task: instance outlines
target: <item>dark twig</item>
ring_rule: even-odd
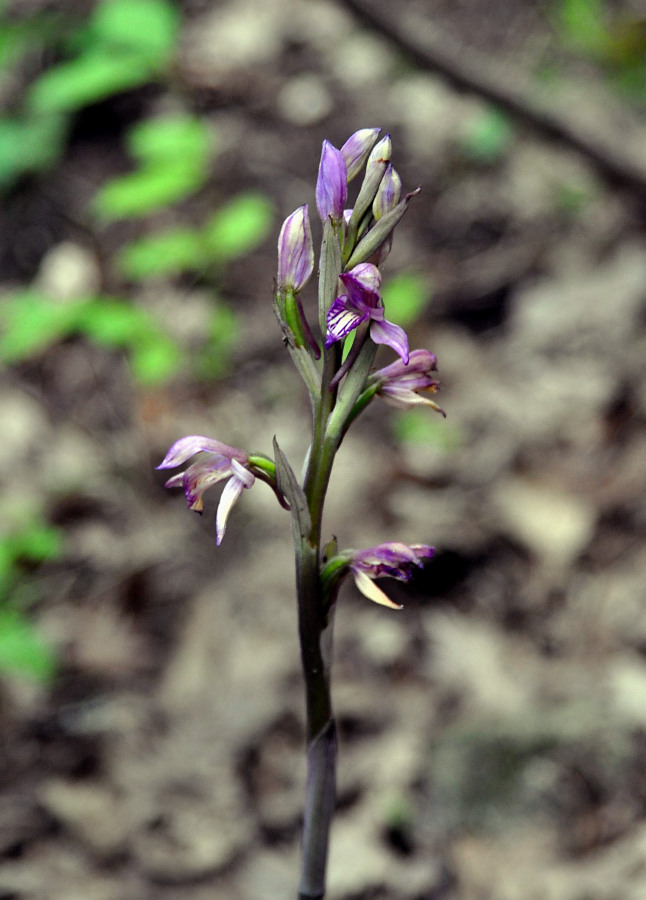
[[[488,100],[540,135],[574,149],[589,160],[606,182],[614,186],[630,189],[646,202],[646,167],[628,156],[617,147],[610,146],[585,131],[582,126],[570,121],[556,111],[548,108],[511,84],[496,71],[495,64],[479,52],[459,46],[448,36],[437,31],[428,20],[418,17],[403,15],[400,4],[389,4],[387,12],[377,4],[360,0],[339,0],[359,20],[386,38],[421,68],[441,74],[458,89],[476,94]]]

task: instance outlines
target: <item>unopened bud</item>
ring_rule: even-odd
[[[376,194],[372,207],[373,218],[378,221],[384,215],[394,209],[398,203],[401,195],[402,183],[398,173],[389,162]]]
[[[369,210],[378,190],[384,174],[389,163],[392,151],[392,145],[390,136],[386,135],[375,145],[368,158],[364,178],[355,203],[349,224],[349,231],[353,232],[353,235],[356,239],[356,232],[363,216]]]
[[[379,128],[365,128],[354,133],[345,143],[341,148],[341,152],[345,160],[347,171],[347,180],[350,181],[359,173],[375,143],[380,130]]]
[[[304,205],[291,214],[284,222],[280,232],[278,243],[278,290],[283,291],[290,289],[296,293],[300,291],[308,281],[313,271],[314,263],[314,254],[313,243],[307,205]]]
[[[329,217],[335,222],[342,220],[347,198],[347,176],[346,163],[341,151],[336,148],[328,141],[324,141],[322,151],[316,187],[316,203],[319,216],[324,223]]]
[[[368,175],[372,166],[390,162],[392,154],[392,142],[389,134],[386,134],[374,147],[368,158],[366,166],[366,175]]]

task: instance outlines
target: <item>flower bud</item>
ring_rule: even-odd
[[[316,188],[316,203],[320,219],[324,222],[330,217],[335,222],[342,220],[347,197],[347,173],[345,160],[341,152],[325,139],[323,143]]]
[[[307,205],[304,205],[291,214],[284,222],[281,229],[278,242],[278,272],[277,279],[279,292],[290,289],[295,293],[300,292],[312,275],[314,264],[314,254],[313,243]]]
[[[374,166],[390,162],[392,154],[392,142],[389,134],[386,134],[374,147],[369,156],[366,165],[366,176]]]
[[[394,209],[398,203],[401,195],[402,183],[399,175],[389,162],[378,189],[372,207],[373,219],[378,220],[387,213]]]
[[[374,145],[380,130],[379,128],[365,128],[354,133],[345,143],[341,148],[341,152],[345,160],[347,171],[347,182],[351,181],[360,171]]]
[[[348,231],[353,237],[353,244],[356,237],[358,227],[365,213],[370,209],[390,160],[392,149],[392,143],[389,135],[385,135],[374,147],[367,160],[364,178],[348,224]]]

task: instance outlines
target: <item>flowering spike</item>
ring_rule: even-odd
[[[351,181],[360,171],[374,145],[381,128],[365,128],[359,130],[352,135],[341,148],[341,152],[345,160],[347,169],[347,182]]]
[[[324,222],[330,217],[335,223],[342,220],[347,198],[347,172],[345,160],[341,152],[326,140],[323,144],[316,188],[316,201],[319,218]]]
[[[281,228],[278,243],[278,265],[277,286],[280,291],[285,291],[290,289],[295,293],[301,291],[311,276],[314,266],[314,250],[307,205],[303,205],[286,218]]]
[[[408,337],[399,326],[386,320],[379,267],[392,243],[393,233],[413,194],[401,198],[402,182],[390,163],[392,147],[389,135],[379,138],[379,128],[364,128],[351,135],[340,150],[324,140],[315,191],[317,211],[324,225],[318,268],[318,337],[311,334],[301,293],[313,273],[315,260],[307,205],[302,205],[283,222],[278,242],[278,263],[274,307],[287,348],[308,389],[312,410],[311,440],[300,480],[274,438],[274,460],[259,454],[252,455],[210,438],[192,435],[173,444],[158,469],[186,468],[167,479],[166,488],[182,487],[190,509],[201,512],[205,490],[220,482],[224,483],[215,518],[217,545],[223,541],[230,512],[244,491],[262,479],[273,489],[280,504],[290,513],[295,552],[301,658],[306,686],[307,771],[299,897],[323,897],[329,827],[334,807],[336,742],[330,687],[332,616],[341,580],[351,571],[358,589],[372,601],[397,610],[401,606],[387,596],[376,581],[383,576],[405,581],[435,552],[424,544],[385,543],[360,551],[336,552],[335,540],[323,550],[322,530],[325,496],[336,454],[351,423],[378,394],[400,408],[422,403],[440,410],[426,395],[435,393],[437,382],[430,374],[437,367],[434,355],[424,350],[409,351]],[[400,357],[394,363],[371,374],[379,344],[388,344]],[[365,170],[352,209],[346,211],[348,182]],[[353,339],[349,349],[338,344],[350,335]]]

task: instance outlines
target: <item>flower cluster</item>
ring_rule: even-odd
[[[366,128],[354,133],[339,150],[328,141],[323,143],[315,194],[318,214],[324,227],[329,226],[333,234],[323,238],[327,250],[331,239],[339,243],[340,265],[337,272],[329,272],[333,295],[321,297],[320,319],[324,331],[323,340],[325,349],[343,340],[365,323],[371,340],[375,343],[388,345],[399,355],[404,364],[408,364],[409,348],[407,336],[400,327],[386,319],[380,291],[381,275],[377,266],[387,255],[392,239],[393,230],[403,215],[414,192],[401,199],[401,179],[390,161],[392,146],[388,134],[378,141],[379,128]],[[314,259],[312,233],[306,204],[291,214],[283,223],[278,244],[277,312],[294,348],[309,347],[317,359],[320,351],[298,297],[312,275]],[[363,168],[365,162],[365,175],[354,206],[347,209],[348,184]],[[337,280],[341,286],[340,292],[335,289]]]
[[[437,392],[436,357],[426,349],[410,350],[408,337],[401,327],[387,319],[381,291],[382,275],[379,267],[390,251],[394,231],[417,190],[402,196],[402,182],[391,161],[392,146],[389,134],[379,138],[379,128],[365,128],[354,133],[340,149],[324,140],[315,189],[315,203],[323,234],[318,265],[318,329],[312,327],[302,296],[315,270],[315,255],[308,205],[302,205],[286,218],[279,233],[275,309],[289,351],[310,393],[316,431],[306,465],[316,472],[323,453],[328,467],[350,423],[376,395],[396,407],[428,406],[445,415],[429,396]],[[166,482],[166,487],[183,487],[189,508],[201,512],[204,490],[225,480],[216,516],[217,544],[222,541],[230,511],[245,489],[251,488],[258,477],[270,484],[284,508],[291,509],[300,530],[316,517],[320,520],[323,497],[312,492],[327,481],[316,474],[300,488],[284,459],[255,456],[207,437],[189,436],[174,443],[158,469],[176,468],[198,454],[198,459]],[[434,554],[431,546],[387,543],[358,552],[348,551],[335,557],[333,580],[351,571],[361,592],[375,602],[397,608],[373,581],[384,575],[406,581],[413,570]],[[378,344],[387,346],[398,356],[394,362],[371,373]],[[353,205],[348,206],[349,183],[364,171]]]

